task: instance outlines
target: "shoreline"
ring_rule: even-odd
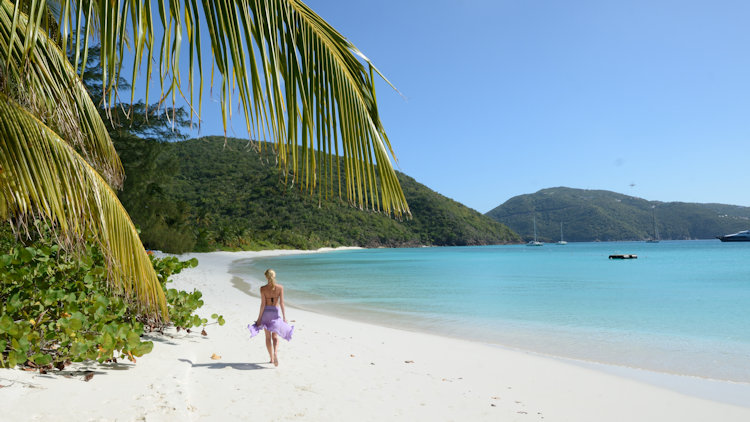
[[[292,272],[283,277],[289,283],[287,304],[301,309],[345,319],[414,332],[424,332],[491,345],[497,345],[513,350],[526,351],[549,357],[613,366],[673,375],[750,384],[750,373],[744,365],[744,357],[750,346],[740,341],[711,342],[712,337],[702,338],[679,332],[670,333],[648,330],[649,324],[642,324],[637,329],[602,326],[596,330],[597,325],[550,324],[542,320],[517,318],[492,320],[477,318],[477,311],[468,317],[456,312],[455,306],[444,317],[436,306],[394,307],[391,303],[404,303],[389,293],[383,293],[384,299],[365,282],[362,286],[362,301],[357,293],[342,291],[341,296],[331,297],[317,286],[322,283],[318,266],[326,262],[326,268],[337,272],[339,278],[354,277],[353,281],[368,280],[369,275],[353,268],[343,270],[338,268],[338,259],[335,255],[315,257],[308,255],[288,260],[264,262],[264,257],[257,259],[238,259],[231,264],[233,274],[246,280],[255,290],[266,281],[257,278],[266,267],[283,267]],[[314,282],[312,286],[307,286],[307,263],[313,266],[310,276]],[[353,259],[360,255],[347,255],[341,259],[344,266]],[[323,280],[322,286],[340,286],[341,282]],[[401,255],[393,255],[397,263]],[[365,254],[363,259],[368,260],[370,255]]]
[[[664,371],[628,365],[624,363],[616,363],[572,357],[535,349],[496,342],[483,341],[477,338],[463,337],[442,332],[432,333],[415,324],[406,326],[399,325],[398,321],[390,319],[386,322],[379,323],[374,320],[379,316],[375,311],[359,310],[354,306],[344,312],[326,312],[320,309],[287,303],[287,307],[317,314],[327,317],[411,333],[435,335],[450,340],[464,341],[516,353],[529,354],[545,359],[549,359],[648,384],[699,398],[750,408],[750,383],[739,381],[698,375]],[[236,288],[251,297],[260,298],[251,288],[257,288],[266,282],[258,278],[245,274],[241,275],[250,278],[257,286],[252,285],[232,271],[233,284]],[[309,251],[296,251],[290,254],[320,253],[338,250],[363,249],[354,247],[344,247],[342,248],[327,248]],[[229,264],[230,269],[235,262],[282,255],[273,253],[255,257],[239,258]],[[240,280],[246,286],[237,286],[235,279]]]
[[[556,358],[459,339],[380,326],[293,308],[287,310],[288,319],[296,326],[293,341],[280,343],[280,367],[270,366],[262,337],[250,340],[246,326],[256,315],[260,301],[232,286],[231,261],[275,255],[313,253],[317,251],[264,251],[260,252],[220,252],[182,255],[180,259],[198,258],[199,266],[174,276],[173,288],[203,291],[202,315],[223,314],[228,323],[224,327],[208,326],[208,336],[172,332],[151,338],[155,343],[153,352],[139,359],[137,364],[93,365],[95,376],[89,383],[74,374],[48,376],[17,370],[0,370],[0,399],[7,420],[24,420],[50,418],[69,420],[342,420],[510,420],[565,421],[634,420],[653,421],[750,420],[750,394],[731,397],[731,383],[671,376],[678,387],[634,379],[616,368],[588,367]],[[718,391],[720,397],[705,395],[697,397],[686,394],[700,393],[693,383],[708,391]],[[269,414],[267,397],[274,397],[282,403]],[[725,402],[745,398],[734,405]],[[63,397],[67,406],[59,405]],[[211,359],[212,353],[222,357]]]

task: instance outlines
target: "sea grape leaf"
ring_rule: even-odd
[[[19,293],[15,293],[6,303],[6,312],[11,314],[16,312],[17,310],[21,308],[22,304],[19,298]]]
[[[81,258],[80,262],[84,268],[89,268],[95,263],[90,255],[91,254],[86,254]]]
[[[131,350],[131,352],[134,356],[139,357],[143,356],[143,355],[151,352],[153,348],[153,342],[151,341],[146,341],[141,343],[137,346]]]
[[[35,250],[33,248],[27,247],[25,248],[21,248],[19,251],[19,259],[25,264],[31,262],[33,259],[35,254]]]
[[[77,341],[72,343],[71,348],[70,350],[72,355],[76,357],[83,355],[88,351],[88,346],[86,343]]]
[[[99,358],[99,351],[94,348],[90,347],[91,348],[88,348],[86,353],[84,357],[89,360],[94,360],[98,358]]]
[[[68,326],[71,330],[76,331],[80,330],[83,324],[82,317],[82,313],[81,315],[78,311],[69,318],[69,324]]]
[[[46,354],[37,354],[32,357],[32,361],[37,365],[42,366],[48,365],[52,360],[51,356],[50,356]]]
[[[101,304],[98,304],[94,306],[96,306],[96,310],[94,313],[94,319],[97,320],[101,320],[107,311],[106,306],[102,306]]]
[[[30,342],[26,336],[21,336],[21,337],[17,339],[17,341],[14,346],[15,349],[24,353],[25,354],[30,348],[31,343]],[[15,338],[14,341],[16,340]]]
[[[131,331],[130,331],[127,336],[127,345],[129,349],[133,349],[139,346],[140,342],[140,337],[137,332]]]
[[[13,320],[7,315],[4,315],[0,316],[0,334],[4,333],[8,333],[14,324]]]
[[[131,331],[131,327],[127,324],[126,323],[122,323],[118,325],[116,332],[116,337],[119,338],[128,338],[129,332]]]
[[[109,350],[113,349],[114,345],[114,340],[110,334],[106,333],[102,336],[101,341],[101,345],[105,350]]]
[[[10,337],[14,339],[18,338],[21,334],[21,330],[19,324],[12,322],[8,329],[6,331],[10,336]]]
[[[25,337],[30,343],[34,345],[38,345],[39,340],[41,339],[41,335],[37,332],[33,331],[28,334]]]
[[[8,367],[11,368],[15,367],[19,362],[21,362],[25,361],[25,355],[21,354],[14,350],[11,350],[8,355]]]

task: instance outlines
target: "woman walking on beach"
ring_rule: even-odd
[[[256,321],[253,325],[247,325],[252,337],[258,334],[262,328],[265,333],[266,344],[270,357],[270,362],[278,367],[278,335],[288,341],[291,339],[294,327],[289,325],[286,320],[284,302],[284,287],[276,282],[275,277],[275,271],[271,269],[267,269],[264,274],[268,283],[260,288],[261,301],[259,315]],[[281,315],[279,315],[279,306],[281,310]]]

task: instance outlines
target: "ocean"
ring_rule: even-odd
[[[524,245],[350,250],[235,261],[230,271],[257,288],[266,268],[275,268],[279,282],[285,285],[287,304],[310,310],[393,327],[467,339],[559,357],[714,379],[750,382],[750,243],[722,243],[717,240],[690,241],[578,243],[529,247]],[[637,260],[609,260],[609,254],[637,254]]]

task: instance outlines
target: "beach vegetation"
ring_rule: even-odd
[[[135,303],[126,295],[112,293],[107,284],[107,268],[104,256],[95,243],[88,242],[81,254],[70,254],[62,250],[46,227],[39,225],[34,239],[18,242],[6,233],[0,238],[13,245],[0,258],[0,309],[0,367],[10,368],[21,365],[38,369],[43,372],[53,368],[63,369],[68,363],[93,360],[103,362],[126,359],[133,360],[153,350],[153,342],[143,338],[150,331],[163,331],[166,325],[163,319],[154,318],[139,312]],[[200,291],[187,292],[168,287],[172,275],[198,264],[196,259],[181,261],[174,257],[157,258],[148,255],[166,298],[170,322],[178,329],[190,330],[195,327],[205,327],[209,322],[208,318],[201,317],[196,312],[203,304]],[[224,317],[213,314],[212,319],[220,325],[224,325]]]
[[[166,298],[133,223],[113,191],[122,186],[124,171],[99,110],[82,84],[92,40],[98,40],[100,51],[102,105],[109,111],[120,96],[119,85],[126,51],[132,61],[130,104],[135,103],[136,85],[145,86],[145,104],[149,104],[153,71],[159,76],[159,104],[187,100],[190,119],[201,120],[205,54],[202,37],[211,45],[212,74],[219,75],[218,101],[225,130],[231,109],[237,106],[244,118],[250,138],[271,140],[275,162],[287,182],[309,193],[324,191],[344,198],[350,204],[402,217],[410,212],[390,160],[394,153],[379,117],[374,86],[378,71],[358,49],[304,4],[295,0],[264,1],[158,2],[116,2],[73,1],[49,2],[0,0],[0,219],[10,221],[19,236],[28,236],[36,221],[44,221],[55,233],[58,247],[83,253],[92,241],[103,255],[107,284],[115,295],[135,297],[141,312],[153,318],[167,318]],[[345,176],[335,190],[329,176],[333,170]],[[319,160],[320,154],[341,154],[342,161]],[[229,228],[228,238],[237,238],[238,233]],[[189,65],[180,62],[185,50]]]

